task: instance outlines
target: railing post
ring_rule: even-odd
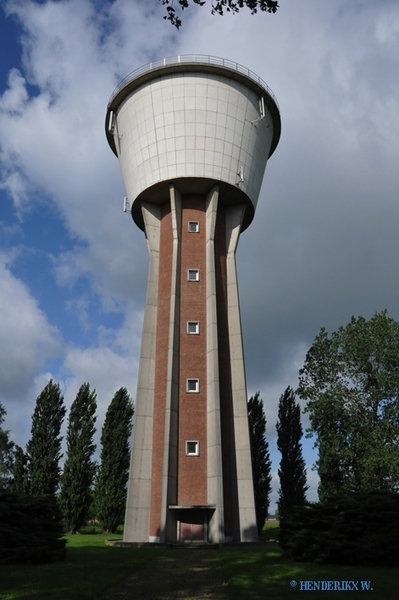
[[[133,71],[122,80],[116,87],[110,99],[109,104],[120,90],[128,83],[140,74],[163,65],[164,66],[189,62],[196,62],[208,64],[222,65],[245,75],[257,82],[260,86],[264,88],[268,94],[272,97],[278,107],[278,102],[269,86],[257,75],[247,68],[237,63],[221,57],[216,57],[200,54],[202,55],[181,55],[159,59],[141,67]]]

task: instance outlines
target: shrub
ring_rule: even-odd
[[[2,493],[0,497],[0,564],[44,563],[62,560],[65,556],[65,540],[61,539],[63,532],[60,513],[56,501],[53,497],[30,497],[12,493]]]
[[[283,547],[291,558],[319,563],[326,563],[352,565],[376,565],[399,566],[399,494],[387,491],[373,490],[337,494],[324,503],[308,504],[303,507],[296,507],[286,518]]]

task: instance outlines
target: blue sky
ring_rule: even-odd
[[[237,254],[248,388],[250,394],[259,390],[265,403],[270,446],[276,472],[278,461],[274,434],[278,399],[288,385],[295,386],[307,350],[322,326],[331,332],[357,314],[367,317],[386,308],[391,316],[399,320],[399,171],[398,166],[399,6],[396,0],[303,0],[300,4],[283,0],[277,14],[211,16],[209,6],[188,9],[180,32],[162,19],[163,9],[158,0],[62,1],[0,0],[0,400],[7,410],[6,425],[15,441],[23,447],[28,439],[35,399],[51,376],[61,384],[68,407],[82,382],[88,381],[98,392],[98,430],[113,393],[124,384],[134,399],[148,263],[144,236],[122,210],[124,191],[117,161],[105,142],[104,123],[107,102],[115,86],[126,74],[154,59],[180,54],[208,54],[233,60],[256,72],[274,91],[281,107],[282,133],[280,144],[268,165],[254,222],[241,238]],[[316,476],[309,470],[310,498],[315,498]],[[315,458],[308,440],[304,448],[309,468]]]

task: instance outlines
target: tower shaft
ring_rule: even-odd
[[[114,93],[109,104],[106,125],[108,141],[119,159],[127,193],[132,202],[132,217],[145,233],[150,259],[137,392],[124,536],[126,542],[225,541],[254,541],[258,539],[256,521],[247,408],[247,399],[235,257],[239,235],[252,221],[267,160],[277,145],[280,133],[280,119],[277,104],[269,88],[253,74],[236,64],[210,57],[178,57],[151,65],[124,80]]]
[[[135,417],[135,429],[125,531],[125,541],[173,541],[181,537],[206,537],[215,541],[257,539],[246,401],[246,394],[235,260],[235,253],[245,207],[241,205],[226,207],[218,203],[220,193],[216,185],[208,195],[181,196],[176,186],[170,185],[170,198],[162,204],[145,203],[142,207],[150,256],[149,279],[143,333]],[[189,443],[198,444],[191,454],[186,447]]]

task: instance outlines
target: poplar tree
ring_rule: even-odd
[[[129,474],[130,452],[130,439],[132,432],[132,424],[134,409],[132,401],[126,388],[122,387],[116,392],[106,413],[101,435],[101,447],[100,464],[97,471],[96,482],[94,493],[94,497],[96,516],[106,533],[115,533],[118,526],[123,522],[126,502],[126,487]]]
[[[84,383],[80,388],[70,410],[66,437],[67,445],[67,454],[61,481],[61,490],[59,498],[59,504],[66,529],[71,534],[75,534],[86,521],[92,498],[91,493],[95,472],[95,463],[92,459],[96,446],[93,441],[95,432],[96,410],[96,390],[90,391],[90,383]]]
[[[13,478],[11,488],[13,492],[18,493],[25,495],[29,493],[28,465],[28,457],[20,446],[16,445],[14,455],[14,461],[12,471]]]
[[[61,449],[62,436],[59,435],[66,411],[62,394],[59,385],[50,380],[38,397],[32,418],[31,437],[27,444],[26,449],[28,460],[29,493],[33,496],[46,495],[55,495],[59,485],[60,471],[59,462],[62,456]]]
[[[306,499],[307,483],[305,462],[303,458],[301,440],[303,431],[302,430],[300,414],[300,406],[296,401],[294,392],[289,386],[281,396],[279,400],[278,415],[278,420],[276,425],[277,435],[277,447],[281,454],[280,466],[278,470],[278,474],[280,479],[280,485],[278,505],[280,520],[295,506],[303,505]]]
[[[258,533],[260,534],[262,530],[269,511],[269,497],[271,490],[271,463],[268,444],[265,437],[266,431],[266,419],[263,406],[263,402],[258,391],[254,396],[250,398],[247,405],[251,448],[252,465],[254,488],[256,516],[257,521]]]
[[[134,408],[126,388],[122,387],[115,394],[107,410],[101,436],[101,448],[100,465],[97,473],[95,489],[95,499],[96,515],[106,533],[114,533],[119,525],[123,522],[126,500],[126,487],[128,478],[130,458],[130,441]]]

